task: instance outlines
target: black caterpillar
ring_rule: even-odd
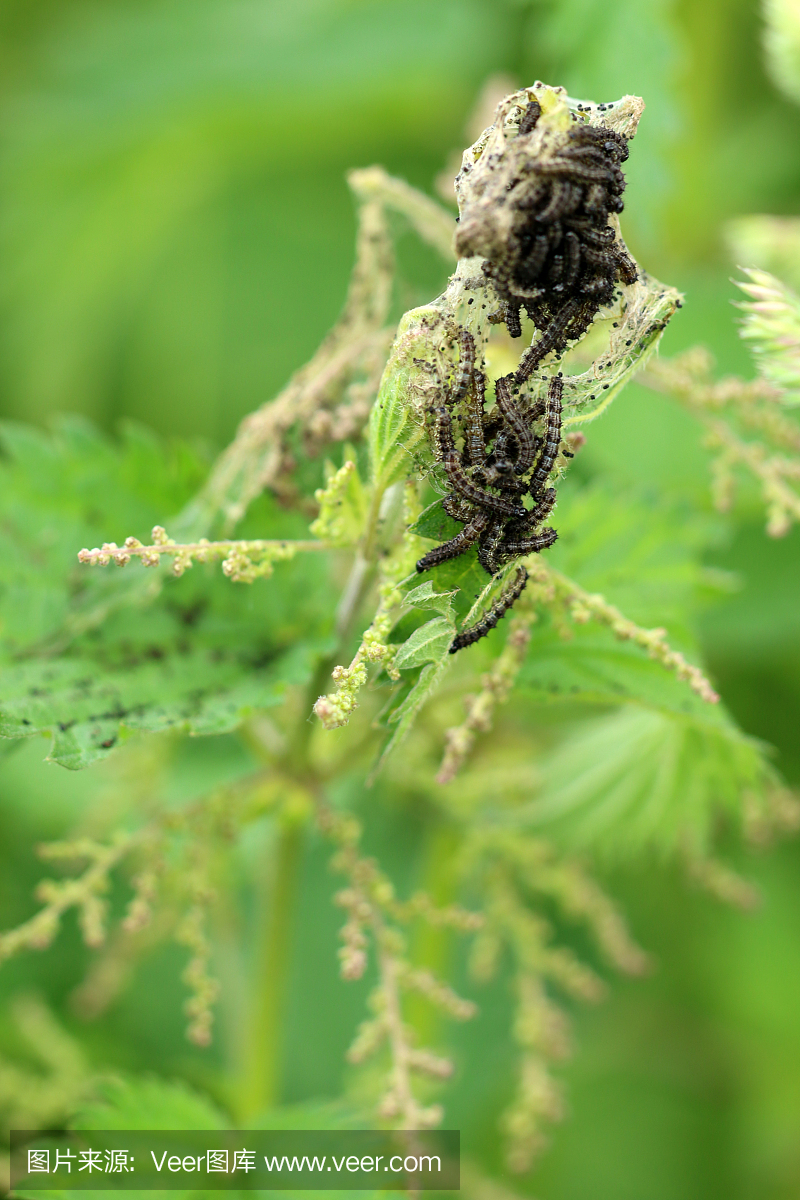
[[[524,409],[514,398],[514,375],[503,377],[496,382],[497,405],[491,415],[484,412],[485,378],[476,365],[475,343],[467,330],[459,330],[460,358],[451,387],[435,412],[434,427],[437,455],[445,470],[451,490],[442,500],[445,511],[464,526],[454,537],[429,551],[415,565],[420,573],[460,555],[477,543],[479,564],[492,576],[513,558],[543,550],[556,542],[556,530],[540,527],[555,505],[556,490],[544,486],[553,468],[560,447],[563,380],[560,375],[550,380],[547,401]],[[492,629],[520,595],[527,580],[527,572],[517,573],[514,584],[503,592],[484,619],[454,639],[452,653],[478,640]],[[455,400],[467,400],[462,422],[463,448],[457,449],[454,428]],[[533,432],[533,421],[545,414],[542,437]],[[526,493],[534,501],[530,509],[523,502]]]
[[[513,605],[526,586],[528,578],[528,574],[524,567],[518,567],[514,581],[500,595],[495,601],[487,613],[474,625],[458,634],[448,650],[452,654],[480,639],[494,629],[499,621]]]

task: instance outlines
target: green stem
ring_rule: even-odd
[[[293,820],[280,826],[272,857],[270,878],[262,911],[264,915],[261,936],[258,943],[249,1021],[249,1035],[243,1048],[247,1056],[239,1098],[241,1116],[253,1116],[277,1103],[280,1099],[284,1017],[293,917],[303,845],[303,825]]]
[[[306,719],[316,699],[329,688],[332,669],[342,661],[353,638],[364,602],[374,582],[385,536],[391,531],[401,506],[402,490],[394,486],[388,488],[375,484],[361,546],[356,554],[337,609],[335,625],[336,644],[332,652],[320,662],[308,687],[300,722],[291,741],[290,756],[295,771],[301,763],[301,769],[307,765],[307,753],[314,721]]]
[[[262,905],[263,925],[254,977],[248,1036],[243,1047],[247,1060],[244,1067],[238,1107],[243,1117],[255,1115],[278,1102],[280,1091],[282,1033],[292,922],[301,859],[303,832],[301,822],[291,818],[279,827],[272,866],[270,887]],[[309,711],[354,634],[364,601],[374,581],[380,549],[382,525],[394,517],[393,505],[384,503],[385,489],[375,488],[361,551],[356,554],[338,609],[335,628],[336,646],[332,654],[320,663],[311,682],[284,760],[284,767],[303,789],[314,786],[314,772],[309,759],[308,748],[313,725],[308,719]]]
[[[420,886],[438,907],[445,908],[457,900],[457,886],[455,863],[460,844],[458,832],[455,827],[437,820],[435,813],[429,813],[424,835]],[[425,922],[418,925],[413,938],[410,956],[413,962],[444,978],[448,977],[452,966],[453,940],[451,930]],[[412,992],[406,1000],[406,1021],[415,1032],[418,1045],[435,1045],[441,1036],[443,1023],[441,1013],[423,996]]]

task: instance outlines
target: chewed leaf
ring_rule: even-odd
[[[115,670],[105,670],[90,658],[69,658],[51,662],[38,660],[5,668],[0,706],[0,738],[24,738],[48,733],[53,738],[50,759],[69,769],[80,769],[108,754],[126,732],[180,728],[199,736],[233,731],[252,712],[280,704],[289,683],[302,682],[310,676],[313,655],[308,649],[299,654],[293,650],[262,669],[254,669],[232,656],[222,657],[217,651],[198,649],[193,652]]]
[[[566,376],[564,383],[564,429],[590,421],[602,413],[645,363],[656,348],[666,325],[680,305],[682,297],[678,291],[649,276],[640,267],[637,282],[624,290],[620,313],[616,321],[608,320],[608,340],[606,349],[595,358],[590,369],[580,374]]]

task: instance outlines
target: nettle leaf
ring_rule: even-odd
[[[432,610],[438,612],[447,619],[450,625],[452,638],[453,624],[453,600],[457,592],[438,592],[434,589],[432,581],[428,581],[411,589],[403,594],[403,602],[410,607],[397,621],[393,627],[388,639],[390,644],[401,646],[407,644],[412,635],[426,624],[425,611]],[[406,662],[403,667],[408,668],[411,664]]]
[[[442,542],[448,540],[457,534],[463,527],[463,523],[458,522],[444,511],[442,500],[438,499],[428,506],[420,515],[414,524],[409,527],[409,532],[438,542]]]
[[[153,524],[178,511],[202,482],[207,464],[187,446],[168,445],[136,426],[125,427],[120,440],[115,443],[79,419],[61,421],[53,433],[6,422],[0,428],[0,442],[5,455],[0,466],[0,653],[17,655],[60,634],[74,617],[94,610],[103,613],[119,593],[121,581],[110,572],[90,572],[80,568],[75,557],[80,547],[100,544],[117,534],[146,534]],[[134,602],[159,589],[156,574],[133,576],[123,584]]]
[[[633,620],[646,625],[663,625],[687,648],[692,646],[691,621],[699,590],[708,584],[699,557],[715,530],[708,519],[664,503],[663,498],[644,491],[619,492],[603,484],[580,485],[568,478],[560,487],[558,504],[552,519],[560,538],[545,554],[545,560],[591,591],[600,592]],[[454,605],[461,620],[487,586],[488,577],[478,563],[475,549],[436,567],[427,574],[438,591],[459,590]],[[438,499],[423,512],[410,531],[439,544],[463,528],[445,513]]]
[[[456,591],[440,592],[435,591],[431,579],[405,593],[403,597],[404,603],[423,609],[433,609],[441,613],[445,616],[451,616],[453,599]]]
[[[559,500],[553,521],[560,538],[546,556],[548,561],[590,592],[599,592],[639,624],[666,626],[672,638],[678,632],[683,642],[691,642],[690,624],[700,590],[709,584],[702,567],[701,555],[716,531],[709,519],[664,502],[663,497],[641,490],[616,491],[603,484],[576,486],[568,479],[559,491]]]
[[[0,705],[0,738],[20,738],[48,734],[54,739],[48,758],[70,769],[80,769],[105,756],[126,732],[141,731],[155,732],[177,727],[195,735],[231,732],[252,712],[280,704],[289,683],[304,683],[310,676],[314,658],[310,648],[282,655],[275,663],[258,668],[232,655],[223,658],[213,649],[197,647],[184,655],[174,654],[159,662],[145,662],[106,672],[93,659],[72,657],[54,661],[36,660],[4,669]]]
[[[230,1122],[210,1099],[178,1080],[165,1080],[154,1076],[136,1077],[118,1077],[102,1081],[96,1099],[82,1107],[70,1123],[71,1128],[82,1131],[103,1130],[224,1130],[230,1128]],[[86,1195],[85,1190],[64,1188],[60,1189],[17,1189],[16,1194],[23,1200],[79,1200]],[[147,1200],[155,1195],[168,1194],[171,1200],[186,1200],[190,1197],[213,1200],[215,1192],[201,1189],[193,1190],[173,1189],[166,1193],[147,1191],[127,1191],[130,1200]],[[119,1197],[119,1189],[95,1189],[91,1194],[99,1200],[114,1200]],[[247,1193],[230,1191],[235,1200]]]
[[[429,662],[440,663],[448,652],[454,636],[455,629],[453,619],[441,616],[431,620],[414,631],[408,639],[398,650],[393,664],[400,669],[416,667]]]
[[[6,459],[0,466],[0,658],[0,736],[13,739],[48,733],[53,740],[51,759],[75,770],[103,756],[129,731],[181,728],[197,735],[231,731],[253,711],[280,703],[288,686],[305,682],[329,638],[327,567],[322,556],[308,556],[281,566],[272,579],[245,586],[224,579],[218,566],[198,565],[179,580],[161,570],[92,570],[76,563],[80,546],[140,533],[186,503],[202,476],[202,462],[138,431],[129,431],[118,444],[79,422],[65,425],[52,435],[18,426],[4,428]],[[250,514],[260,536],[306,536],[304,516],[284,512],[265,497]]]
[[[455,611],[459,620],[463,619],[486,588],[490,578],[478,562],[476,549],[472,546],[466,553],[436,566],[429,573],[432,582],[438,592],[454,592],[453,601]]]
[[[414,411],[409,398],[413,375],[419,371],[404,361],[403,346],[404,324],[410,314],[406,314],[398,333],[398,342],[385,370],[378,396],[371,410],[368,429],[368,442],[373,485],[380,491],[408,475],[413,464],[412,451],[424,439],[424,430],[421,419]]]
[[[665,854],[677,851],[702,853],[708,848],[719,813],[740,814],[742,792],[748,789],[761,791],[773,781],[760,744],[742,735],[727,719],[714,721],[632,707],[582,725],[540,761],[540,785],[534,798],[513,812],[512,823],[540,831],[570,850],[591,849],[618,860],[651,847]]]
[[[70,1124],[71,1128],[82,1131],[103,1130],[228,1130],[232,1126],[229,1118],[206,1096],[181,1081],[164,1080],[154,1076],[139,1077],[115,1077],[101,1083],[97,1100],[84,1106]],[[248,1121],[248,1128],[258,1130],[340,1130],[363,1129],[370,1126],[370,1115],[341,1101],[311,1101],[269,1109]],[[15,1193],[25,1200],[80,1200],[85,1191],[64,1189],[22,1189]],[[247,1189],[243,1191],[225,1188],[227,1195],[235,1197],[283,1196],[309,1200],[318,1192]],[[219,1192],[200,1188],[195,1190],[172,1189],[165,1194],[180,1200],[190,1197],[212,1200]],[[378,1192],[339,1190],[330,1194],[336,1200],[371,1200]],[[119,1191],[100,1189],[93,1193],[101,1200],[113,1200]],[[135,1190],[128,1193],[133,1200],[145,1200],[155,1193]],[[392,1197],[395,1193],[382,1191],[379,1195]]]
[[[182,1081],[161,1079],[155,1076],[131,1077],[113,1077],[101,1083],[95,1100],[83,1106],[70,1124],[72,1128],[79,1130],[169,1129],[202,1130],[228,1129],[231,1122],[208,1097],[196,1091]]]
[[[593,420],[603,412],[647,361],[658,345],[665,327],[681,303],[681,296],[677,291],[650,276],[639,266],[637,283],[625,289],[625,300],[621,314],[613,305],[605,311],[596,323],[598,335],[604,326],[606,348],[593,347],[592,366],[580,374],[567,374],[565,378],[563,427],[567,428]]]
[[[452,640],[452,627],[449,638],[443,652],[440,647],[441,656],[438,660],[427,662],[420,671],[416,681],[409,691],[404,692],[404,697],[399,705],[390,711],[386,719],[387,723],[395,727],[390,739],[384,748],[368,782],[372,783],[389,756],[400,744],[410,732],[419,712],[438,682],[447,662],[449,645]]]
[[[543,621],[534,626],[528,653],[517,680],[517,690],[540,702],[576,702],[607,705],[634,704],[676,714],[702,714],[704,720],[715,721],[719,710],[699,698],[687,685],[636,645],[617,640],[609,630],[593,624],[572,627],[569,639],[563,638],[553,626]]]
[[[384,716],[384,723],[395,728],[372,775],[372,779],[390,755],[410,731],[422,706],[435,687],[449,659],[449,650],[455,634],[455,620],[453,612],[453,600],[457,595],[456,591],[440,592],[435,589],[432,581],[428,580],[405,594],[404,601],[417,609],[432,609],[442,614],[415,628],[399,647],[393,664],[402,671],[422,668],[415,680],[397,690],[388,713]],[[404,617],[396,628],[402,628]]]

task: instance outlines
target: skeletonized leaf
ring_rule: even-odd
[[[421,414],[416,411],[412,396],[419,385],[420,369],[414,362],[414,356],[422,353],[419,337],[419,314],[428,310],[414,310],[405,315],[399,326],[396,340],[382,379],[378,396],[371,410],[368,429],[368,439],[372,480],[374,486],[381,491],[410,473],[413,466],[412,452],[425,437]],[[431,309],[432,319],[439,321],[439,316]]]

